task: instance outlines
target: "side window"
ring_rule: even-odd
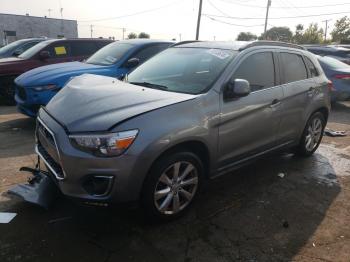
[[[313,63],[309,58],[304,56],[307,67],[309,69],[310,75],[311,78],[319,76],[319,74],[317,70],[317,69]]]
[[[153,56],[162,51],[168,47],[168,44],[158,44],[156,45],[148,46],[139,51],[132,56],[138,58],[140,61],[141,64]]]
[[[291,53],[280,53],[282,62],[284,69],[284,77],[285,83],[293,82],[305,79],[307,79],[307,71],[304,63],[302,59],[301,55],[299,55]]]
[[[96,52],[96,47],[94,42],[82,41],[75,41],[77,42],[72,42],[70,43],[71,47],[71,55],[74,56],[89,56]]]
[[[69,56],[70,56],[70,46],[68,43],[64,42],[57,42],[59,43],[54,43],[50,45],[44,49],[42,50],[48,51],[50,54],[50,58],[63,58]]]
[[[275,85],[275,74],[273,56],[272,52],[263,52],[259,53],[256,53],[250,56],[243,61],[233,75],[233,79],[243,79],[247,80],[250,84],[252,91],[255,91],[271,87]]]

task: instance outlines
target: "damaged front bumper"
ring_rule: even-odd
[[[47,209],[55,203],[56,199],[60,196],[60,192],[58,188],[48,172],[37,169],[25,168],[21,168],[20,171],[26,171],[31,172],[33,176],[28,179],[28,183],[24,184],[17,185],[9,190],[8,193],[19,197],[26,201],[31,203],[42,207]]]

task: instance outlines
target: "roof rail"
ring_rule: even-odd
[[[175,43],[174,44],[169,46],[170,47],[178,46],[179,45],[191,43],[196,42],[202,42],[198,40],[185,40],[187,41],[182,41]]]
[[[307,50],[304,47],[296,44],[289,43],[277,41],[270,41],[264,40],[260,40],[258,41],[254,41],[240,48],[239,51],[245,50],[245,49],[257,46],[277,46],[286,47],[295,48],[303,50]]]

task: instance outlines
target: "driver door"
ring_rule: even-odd
[[[221,96],[221,117],[219,129],[219,144],[218,148],[219,164],[219,170],[228,168],[238,162],[246,160],[250,157],[270,149],[276,146],[276,138],[281,119],[281,101],[283,97],[283,91],[279,84],[279,79],[276,64],[276,57],[272,51],[263,51],[251,52],[242,58],[232,75],[232,79],[246,79],[250,84],[251,92],[248,96],[235,98],[227,101]]]

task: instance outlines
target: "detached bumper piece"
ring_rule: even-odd
[[[57,198],[59,197],[60,193],[55,183],[46,172],[34,169],[28,168],[21,168],[21,171],[29,171],[34,175],[29,179],[27,184],[20,184],[10,189],[7,193],[15,195],[30,203],[40,206],[46,209],[53,205]]]

